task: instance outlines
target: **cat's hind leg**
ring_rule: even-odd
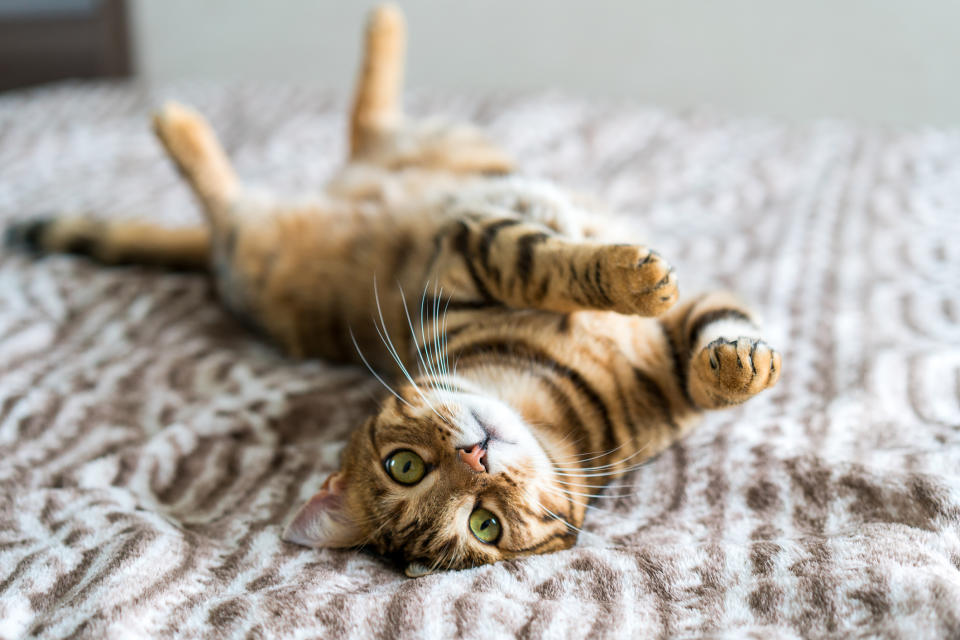
[[[401,106],[406,38],[406,28],[403,16],[397,7],[388,4],[376,7],[371,13],[367,24],[362,65],[357,82],[350,121],[350,139],[351,157],[355,157],[380,136],[396,128],[402,118]]]
[[[741,403],[760,392],[774,386],[780,377],[782,366],[781,355],[763,340],[759,324],[750,310],[733,295],[723,292],[714,292],[693,299],[674,308],[660,320],[668,334],[678,361],[676,365],[685,384],[690,400],[698,407],[704,409],[717,409]]]
[[[167,103],[155,115],[153,121],[155,133],[199,200],[208,219],[215,231],[223,231],[231,224],[230,217],[231,209],[239,197],[241,185],[226,155],[209,124],[199,113],[188,107],[175,103]]]

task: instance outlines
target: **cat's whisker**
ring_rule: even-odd
[[[559,480],[555,480],[555,483],[567,486],[586,488],[606,489],[615,488],[632,488],[632,485],[603,484],[599,485],[574,482],[566,482]]]
[[[570,523],[566,520],[555,513],[541,504],[542,503],[537,502],[538,507],[544,511],[555,519],[558,520],[570,529],[582,534],[585,532],[578,527]]]
[[[558,441],[552,443],[555,447],[559,447],[565,444],[571,437],[574,433],[574,430],[570,430]],[[582,433],[578,439],[571,443],[571,446],[575,447],[580,443],[584,437]],[[543,427],[548,426],[544,423],[529,423],[533,426],[539,426]],[[558,458],[555,460],[566,460],[566,458]]]
[[[424,307],[429,286],[429,281],[424,285],[424,290],[421,296],[419,322],[421,339],[423,343],[423,347],[426,352],[426,360],[430,382],[434,389],[437,390],[435,383],[437,377],[434,365],[434,357],[431,353],[429,346],[429,342],[426,337]]]
[[[382,332],[380,327],[377,323],[376,318],[372,317],[375,329],[382,342],[404,376],[419,393],[420,391],[418,386],[404,365],[392,344],[389,340],[389,336],[385,334],[385,328]]]
[[[445,380],[448,376],[445,364],[445,351],[442,350],[442,339],[444,330],[441,326],[440,313],[440,306],[442,302],[443,290],[441,285],[438,290],[435,286],[433,317],[433,323],[432,327],[433,333],[434,355],[434,360],[441,375]]]
[[[588,453],[578,454],[558,459],[561,460],[576,460],[576,464],[587,462],[610,455],[626,446],[630,442],[628,441],[614,448],[602,453]]]
[[[440,316],[440,303],[442,300],[443,290],[441,286],[439,293],[439,299],[436,305],[434,320],[434,328],[435,340],[438,352],[437,357],[441,373],[445,378],[449,378],[449,371],[447,353],[446,327],[447,313],[452,296],[448,298],[447,302],[442,311],[442,319]]]
[[[542,502],[532,495],[529,490],[525,488],[523,492],[527,499],[531,501],[534,505],[555,519],[563,523],[568,528],[581,534],[585,533],[583,530],[570,523],[566,520],[543,505]]]
[[[375,274],[374,277],[374,295],[376,307],[382,327],[383,332],[374,320],[374,325],[381,340],[385,345],[403,374],[433,413],[444,422],[448,421],[438,412],[428,398],[416,383],[404,365],[389,335],[383,315],[378,293],[378,289]]]
[[[432,316],[431,327],[432,337],[431,341],[432,345],[432,351],[431,362],[437,371],[442,375],[442,362],[440,358],[438,339],[438,306],[440,298],[442,295],[442,288],[438,289],[438,284],[435,282],[432,304]]]
[[[451,293],[443,310],[442,329],[443,353],[443,366],[448,377],[450,376],[449,355],[449,348],[447,328],[447,322],[449,306],[453,298],[453,294]]]
[[[382,378],[369,363],[362,352],[353,332],[352,327],[348,329],[352,341],[362,362],[375,378],[393,395],[401,402],[412,408],[409,402],[408,402],[388,384]]]
[[[632,498],[636,497],[637,493],[608,494],[601,492],[589,493],[591,492],[578,492],[556,488],[556,490],[551,491],[552,495],[559,496],[567,500],[572,499],[576,500],[585,498],[591,501],[596,500],[615,500]]]
[[[598,471],[603,470],[614,469],[625,462],[634,458],[644,453],[644,452],[649,446],[649,442],[629,456],[607,464],[590,467],[571,467],[560,465],[556,467],[564,472],[573,472],[573,475],[577,475],[580,472]]]
[[[619,468],[615,465],[610,468],[601,468],[598,470],[590,472],[583,472],[574,470],[560,471],[555,469],[554,475],[562,477],[574,478],[609,477],[621,476],[645,467],[650,463],[649,459],[644,461]],[[622,460],[625,461],[630,458]]]
[[[562,470],[575,472],[582,471],[588,472],[614,468],[630,460],[643,453],[643,450],[639,450],[629,456],[625,457],[613,462],[602,465],[584,467],[578,466],[576,462],[569,466],[564,466]]]
[[[645,467],[649,463],[645,461],[622,469],[612,470],[594,473],[563,473],[553,472],[556,476],[577,478],[584,477],[618,477]]]
[[[585,497],[591,499],[618,499],[634,497],[638,494],[635,493],[611,495],[600,493],[589,493],[577,492],[561,489],[556,490],[558,491],[553,491],[554,495]]]
[[[398,286],[404,311],[421,367],[421,376],[427,379],[429,385],[436,391],[436,387],[432,383],[431,377],[429,374],[429,367],[425,359],[412,322],[405,296],[402,286],[398,282]],[[441,417],[442,421],[449,423],[447,420]],[[422,315],[421,317],[421,328],[422,326]]]

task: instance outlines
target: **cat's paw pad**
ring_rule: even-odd
[[[647,316],[656,316],[665,312],[676,302],[679,295],[677,278],[673,267],[655,251],[635,246],[613,246],[608,257],[616,282],[616,311]]]
[[[739,402],[776,384],[781,372],[781,355],[761,339],[745,337],[730,339],[721,337],[709,343],[694,358],[693,371],[698,378],[710,388],[711,395],[718,394],[732,403]]]

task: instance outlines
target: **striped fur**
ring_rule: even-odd
[[[777,383],[781,357],[766,345],[749,310],[727,294],[709,294],[679,304],[675,270],[654,249],[605,237],[600,210],[582,196],[513,175],[510,158],[470,127],[405,122],[398,106],[404,23],[395,8],[375,10],[367,34],[366,56],[351,118],[351,158],[315,203],[284,204],[249,193],[237,177],[211,128],[198,113],[174,103],[164,107],[153,121],[157,135],[199,201],[207,219],[206,229],[167,230],[142,223],[102,223],[62,218],[13,228],[9,237],[40,250],[82,252],[107,263],[140,262],[208,267],[224,304],[294,356],[365,362],[391,387],[378,413],[352,434],[339,470],[289,525],[287,538],[316,547],[366,546],[401,559],[413,576],[438,568],[461,568],[573,546],[590,501],[608,482],[674,443],[695,424],[702,411],[738,404]],[[399,448],[415,451],[430,470],[415,486],[399,485],[386,474],[384,460]],[[472,536],[466,520],[478,506],[497,514],[504,532],[494,545]],[[464,452],[481,446],[482,469],[464,463]]]

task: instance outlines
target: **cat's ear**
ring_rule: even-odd
[[[348,511],[344,497],[346,486],[342,472],[336,472],[327,478],[320,490],[305,503],[286,527],[282,536],[284,541],[315,548],[342,548],[356,546],[363,542],[361,529],[357,525],[355,517]]]

